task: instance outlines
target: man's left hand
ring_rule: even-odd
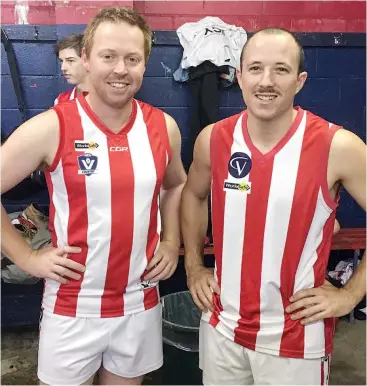
[[[303,319],[299,322],[305,325],[328,318],[344,316],[353,310],[356,305],[356,300],[352,294],[343,288],[337,288],[327,281],[325,281],[323,285],[316,288],[304,289],[297,292],[290,298],[291,304],[286,308],[286,312],[291,313],[291,319],[294,320]]]
[[[148,273],[144,276],[144,280],[149,280],[152,282],[157,282],[161,280],[165,280],[171,277],[175,271],[178,263],[179,252],[179,248],[167,241],[161,241],[160,245],[158,250],[147,266],[146,270]]]

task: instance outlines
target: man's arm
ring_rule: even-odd
[[[295,320],[302,319],[301,323],[306,324],[319,320],[332,317],[339,317],[347,314],[352,311],[355,307],[366,294],[366,254],[364,253],[360,264],[349,281],[344,287],[339,289],[327,283],[317,288],[305,289],[298,292],[289,300],[293,303],[285,311],[292,313],[291,318]],[[366,147],[359,137],[349,131],[343,130],[338,130],[334,136],[330,151],[328,169],[328,180],[332,182],[329,186],[335,183],[340,182],[348,192],[365,211],[366,209]],[[306,308],[298,312],[297,310],[304,308]]]
[[[212,270],[205,268],[203,258],[203,252],[208,220],[208,207],[207,202],[210,191],[211,185],[210,148],[210,139],[213,125],[209,125],[200,133],[195,144],[193,162],[190,169],[188,179],[182,194],[181,213],[181,220],[183,236],[185,248],[185,265],[189,288],[195,303],[202,311],[212,310],[212,291],[219,293],[219,287],[214,278]]]
[[[199,266],[204,266],[203,257],[204,246],[208,223],[208,196],[210,192],[211,182],[210,153],[210,138],[213,125],[209,125],[200,133],[195,144],[193,159],[190,169],[187,182],[184,188],[182,196],[181,213],[181,224],[185,248],[185,267],[187,272]]]
[[[333,233],[333,235],[337,234],[340,230],[341,229],[340,224],[337,219],[335,219]]]
[[[145,277],[146,280],[156,281],[168,279],[174,272],[177,266],[180,243],[180,231],[179,212],[182,189],[186,181],[186,174],[181,161],[181,137],[179,129],[174,119],[165,113],[165,117],[172,154],[170,162],[166,170],[162,185],[160,205],[162,220],[163,237],[159,249],[147,267],[147,271],[151,270]]]
[[[50,110],[35,117],[26,122],[17,129],[9,138],[1,148],[1,192],[2,194],[11,189],[28,176],[42,164],[51,164],[58,148],[59,138],[59,126],[58,119],[55,112]],[[11,260],[22,269],[37,277],[48,277],[56,280],[60,277],[54,272],[54,265],[48,261],[50,256],[46,255],[46,258],[34,259],[34,252],[29,245],[16,230],[11,223],[3,206],[1,208],[1,248],[3,253]],[[63,257],[67,253],[75,253],[74,249],[69,247],[68,251],[61,249],[56,252]],[[65,270],[65,274],[71,274],[61,263],[60,268],[56,267],[56,271],[61,271]],[[75,263],[70,266],[67,261],[66,265],[72,268],[80,270],[81,265]],[[69,277],[75,277],[75,272]],[[42,257],[45,253],[46,249],[42,253]],[[55,261],[61,262],[55,257]],[[62,282],[67,282],[64,278]]]
[[[331,150],[331,156],[332,167],[336,169],[337,177],[347,191],[365,212],[366,210],[366,146],[359,137],[347,130],[339,130],[335,135]],[[360,264],[357,268],[354,274],[345,286],[344,289],[352,295],[355,300],[352,309],[362,300],[366,293],[366,253],[364,253]]]

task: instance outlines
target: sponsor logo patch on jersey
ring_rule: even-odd
[[[153,283],[149,280],[144,280],[138,283],[138,285],[140,290],[144,290],[149,288],[153,288],[153,287],[157,286],[158,283],[157,282]]]
[[[98,159],[95,155],[88,153],[82,155],[78,156],[78,163],[79,167],[78,174],[82,174],[86,176],[97,173],[96,172],[97,167],[98,163]]]
[[[97,143],[93,141],[76,141],[78,140],[74,141],[74,146],[76,151],[80,151],[93,150],[97,149],[99,147],[98,143]]]
[[[237,191],[241,193],[245,193],[249,194],[251,191],[251,182],[244,181],[239,183],[232,182],[228,181],[224,181],[224,191]]]
[[[110,151],[113,152],[123,152],[128,151],[128,147],[112,146],[111,148],[110,146]]]
[[[252,167],[252,161],[250,157],[245,153],[241,152],[237,152],[233,154],[232,155],[228,163],[228,170],[229,172],[232,177],[240,179],[245,177],[249,174]]]

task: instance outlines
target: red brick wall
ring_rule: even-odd
[[[366,32],[366,4],[364,0],[356,1],[221,1],[177,1],[173,0],[165,1],[86,1],[64,0],[34,1],[18,0],[18,5],[22,2],[29,7],[27,18],[28,24],[85,24],[101,7],[109,5],[126,5],[132,7],[144,15],[153,29],[158,30],[169,30],[176,29],[185,22],[196,21],[206,16],[218,16],[225,22],[241,26],[247,31],[251,31],[268,26],[281,26],[298,32]],[[15,1],[4,0],[1,6],[2,13],[1,22],[5,24],[19,24],[19,17],[15,9]]]

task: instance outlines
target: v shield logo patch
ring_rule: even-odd
[[[85,154],[80,156],[78,156],[78,161],[79,169],[78,174],[82,174],[88,176],[96,173],[97,166],[98,164],[98,159],[95,155],[88,153]]]

